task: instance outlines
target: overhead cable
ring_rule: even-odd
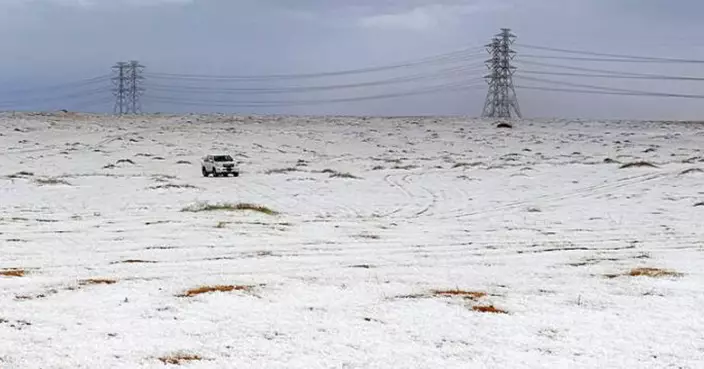
[[[486,55],[481,52],[481,48],[471,48],[460,51],[398,64],[345,70],[316,73],[286,74],[256,75],[214,75],[192,74],[160,73],[145,73],[145,76],[153,78],[160,78],[204,80],[274,80],[297,79],[309,79],[338,76],[353,75],[375,72],[399,69],[417,66],[439,64],[451,62],[472,60],[484,58]]]
[[[657,62],[688,63],[695,63],[700,64],[704,63],[704,60],[696,59],[665,58],[659,57],[639,56],[620,54],[616,54],[578,50],[574,50],[541,46],[522,44],[519,43],[515,46],[532,49],[565,53],[572,54],[607,57],[619,59],[625,61]]]

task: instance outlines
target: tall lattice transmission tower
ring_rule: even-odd
[[[114,76],[112,79],[114,86],[113,93],[116,98],[114,109],[114,113],[122,115],[127,111],[127,95],[128,91],[127,87],[128,83],[128,64],[124,62],[119,62],[114,66],[112,68]]]
[[[142,87],[144,66],[137,61],[131,61],[129,62],[119,62],[112,67],[114,76],[112,79],[115,86],[113,92],[116,98],[114,110],[115,114],[137,114],[141,112],[141,107],[140,98],[144,92],[144,88]]]
[[[515,56],[515,51],[510,48],[517,37],[508,29],[504,28],[501,33],[497,34],[487,46],[487,51],[491,54],[491,58],[486,63],[489,69],[489,73],[486,77],[489,87],[482,116],[492,118],[521,118],[521,114],[513,82],[513,75],[516,69],[512,64],[513,59]]]

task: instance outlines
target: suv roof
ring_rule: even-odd
[[[216,155],[212,157],[215,162],[223,162],[234,161],[234,159],[229,155]]]

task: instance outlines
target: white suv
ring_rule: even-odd
[[[229,155],[208,155],[203,158],[201,164],[203,177],[207,177],[211,174],[216,177],[222,175],[226,176],[231,174],[235,177],[239,177],[239,171],[235,164],[234,159]]]

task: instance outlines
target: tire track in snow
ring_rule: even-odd
[[[583,197],[587,197],[606,193],[607,194],[616,189],[623,188],[630,186],[666,178],[675,174],[675,172],[662,173],[642,175],[618,180],[614,183],[609,183],[587,187],[570,192],[556,195],[545,195],[534,197],[530,199],[512,202],[473,212],[463,214],[453,217],[444,217],[438,219],[446,220],[454,218],[457,219],[463,219],[469,217],[487,215],[493,213],[506,211],[530,205],[539,201],[543,202],[548,206],[560,201]]]

